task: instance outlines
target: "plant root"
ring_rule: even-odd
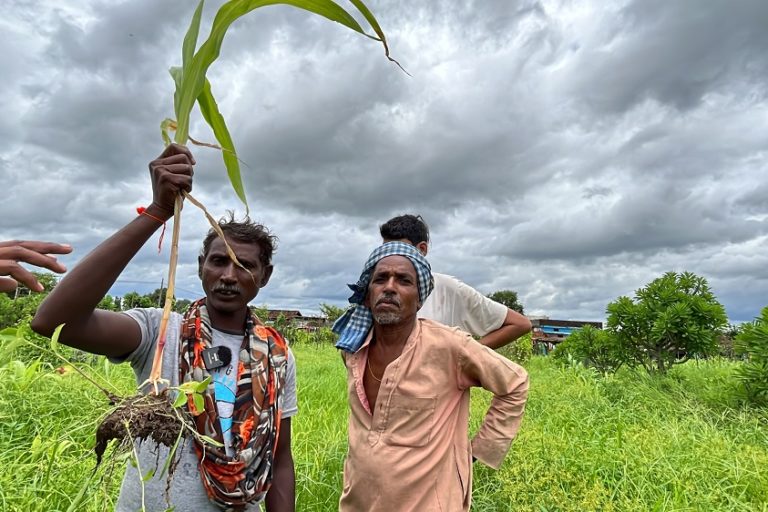
[[[120,446],[128,446],[134,438],[145,440],[150,438],[159,444],[171,447],[175,444],[180,435],[184,437],[190,435],[190,427],[194,424],[186,411],[179,409],[173,409],[166,390],[157,395],[151,394],[139,394],[122,400],[119,404],[101,423],[97,429],[94,451],[97,458],[97,468],[100,464],[104,453],[110,441],[117,440]]]

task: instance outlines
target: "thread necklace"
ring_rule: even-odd
[[[382,379],[377,378],[371,369],[370,360],[368,360],[366,364],[366,365],[371,376],[374,379],[378,382],[381,383],[382,381]],[[383,379],[383,374],[382,377]]]

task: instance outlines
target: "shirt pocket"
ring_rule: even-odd
[[[436,397],[415,397],[394,394],[391,399],[388,418],[388,425],[385,438],[386,444],[411,447],[418,447],[426,445],[431,440],[436,404]]]

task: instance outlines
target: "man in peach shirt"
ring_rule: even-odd
[[[433,283],[429,262],[412,246],[402,242],[388,242],[376,249],[369,258],[358,283],[350,286],[355,292],[349,301],[354,305],[333,326],[340,336],[337,346],[343,350],[348,373],[349,423],[349,449],[344,468],[344,486],[339,509],[344,512],[469,511],[471,500],[472,462],[474,458],[496,469],[500,466],[520,426],[528,389],[528,377],[524,369],[477,342],[465,332],[425,319],[417,319],[417,312],[432,289]],[[494,397],[480,429],[470,445],[468,437],[471,386],[480,386],[493,393]]]

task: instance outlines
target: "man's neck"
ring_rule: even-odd
[[[245,327],[245,324],[247,309],[243,309],[242,311],[235,313],[223,313],[209,309],[209,316],[211,323],[211,327],[219,331],[230,333],[241,333]]]
[[[384,325],[374,322],[373,331],[373,335],[375,342],[383,348],[391,349],[398,347],[403,347],[413,331],[416,325],[417,318],[415,316],[410,319],[398,324],[390,325]]]

